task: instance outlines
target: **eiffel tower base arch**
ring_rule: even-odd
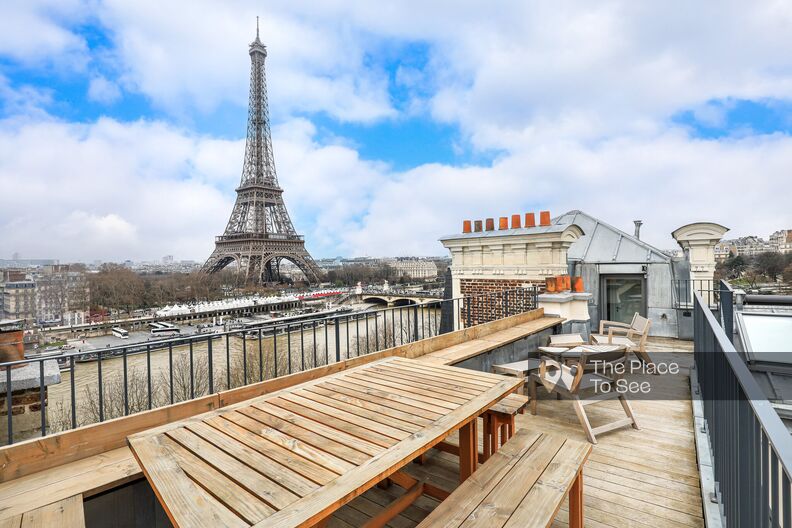
[[[218,241],[215,249],[203,266],[202,271],[206,273],[214,273],[218,272],[235,262],[240,277],[244,282],[271,283],[281,282],[280,269],[280,263],[284,260],[288,260],[297,266],[304,274],[307,282],[314,284],[320,282],[321,272],[300,240],[290,248],[268,249],[262,245],[257,248],[240,248],[238,244],[226,248],[222,242]]]

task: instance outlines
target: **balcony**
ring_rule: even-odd
[[[304,237],[300,235],[277,234],[273,233],[262,235],[247,233],[237,233],[235,234],[231,234],[216,236],[215,238],[216,242],[247,241],[256,241],[277,240],[288,241],[292,240],[303,241]]]

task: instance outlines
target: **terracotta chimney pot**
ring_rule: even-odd
[[[483,230],[482,225],[482,221],[480,220],[475,220],[474,223],[474,231],[477,232],[482,232]]]
[[[499,220],[499,230],[507,230],[509,226],[509,224],[508,217],[500,217]]]
[[[521,228],[521,215],[517,214],[513,214],[511,217],[511,225],[512,229],[517,229]]]
[[[528,228],[535,227],[536,225],[535,213],[526,213],[525,218],[525,227]]]
[[[464,220],[463,223],[463,233],[471,233],[472,229],[471,222],[470,220]]]
[[[485,230],[488,231],[494,231],[494,218],[487,218],[485,222]]]
[[[565,283],[563,276],[559,276],[561,275],[555,277],[556,285],[555,283],[556,291],[559,292],[563,292],[564,290],[564,281]]]
[[[550,226],[551,224],[550,216],[550,212],[548,211],[541,211],[540,214],[540,225],[543,226]]]

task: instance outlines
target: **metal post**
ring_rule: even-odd
[[[13,443],[13,432],[12,409],[12,392],[11,371],[11,367],[6,367],[6,399],[7,421],[7,425],[8,439],[7,444],[10,445]]]
[[[152,408],[152,384],[151,361],[151,354],[150,345],[146,345],[147,365],[147,406],[149,410]]]
[[[71,407],[71,412],[72,428],[77,428],[76,402],[76,396],[75,373],[75,363],[74,354],[69,357],[70,361],[70,385]]]
[[[414,337],[413,341],[416,342],[419,340],[418,321],[418,305],[416,304],[413,309],[413,331]]]
[[[731,340],[733,339],[733,291],[728,286],[725,281],[721,280],[720,287],[720,313],[722,321],[722,326],[727,337]]]
[[[212,338],[210,334],[207,341],[208,357],[208,374],[209,378],[208,380],[209,394],[214,393],[213,367]]]
[[[125,416],[129,414],[128,389],[128,368],[127,348],[125,347],[122,352],[123,376],[123,391],[124,413]]]
[[[335,332],[335,348],[336,362],[341,362],[340,347],[340,329],[339,318],[334,318]]]
[[[230,338],[229,334],[225,334],[225,338],[226,366],[227,390],[231,388],[231,382],[230,371],[231,373],[230,364]]]
[[[277,325],[275,325],[272,330],[273,334],[273,348],[274,370],[274,377],[277,378],[278,374],[278,351],[277,344],[278,340],[277,331]]]
[[[189,358],[190,380],[190,399],[193,399],[195,397],[194,376],[194,360],[193,347],[193,343],[191,340],[189,343]]]
[[[263,353],[262,332],[262,328],[259,328],[258,331],[259,366],[260,376],[260,381],[264,381],[264,374],[263,367],[264,363],[263,358]]]
[[[301,370],[305,372],[305,361],[304,338],[304,323],[300,322],[300,343],[301,365]]]
[[[97,355],[98,361],[97,369],[98,375],[98,387],[99,417],[99,421],[104,422],[103,395],[102,365],[102,352],[103,351],[99,350]]]
[[[41,360],[39,369],[40,373],[40,385],[39,389],[40,403],[41,431],[41,437],[46,436],[46,418],[47,414],[46,409],[46,403],[45,391],[46,389],[44,381],[44,360]],[[12,408],[8,407],[7,411],[10,415],[12,412]],[[6,368],[10,370],[10,366]]]
[[[173,376],[173,348],[172,343],[169,343],[168,346],[169,373],[169,377],[170,389],[169,388],[170,396],[170,403],[173,404],[174,402]]]
[[[247,383],[247,337],[244,331],[240,333],[242,338],[243,350],[243,356],[242,360],[243,364],[243,386],[248,384]],[[191,359],[192,357],[192,346],[190,350],[191,352]],[[191,386],[192,384],[192,371],[191,373]]]

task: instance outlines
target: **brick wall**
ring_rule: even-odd
[[[14,441],[20,441],[41,434],[41,404],[39,388],[12,391],[11,408]],[[8,429],[7,422],[8,410],[6,406],[7,399],[3,396],[0,400],[0,446],[5,445],[8,439]],[[47,389],[44,393],[44,404],[47,405]]]
[[[470,326],[495,320],[536,308],[534,292],[534,287],[539,287],[539,283],[516,279],[460,279],[460,294],[466,299],[462,309],[462,319],[465,326]]]

